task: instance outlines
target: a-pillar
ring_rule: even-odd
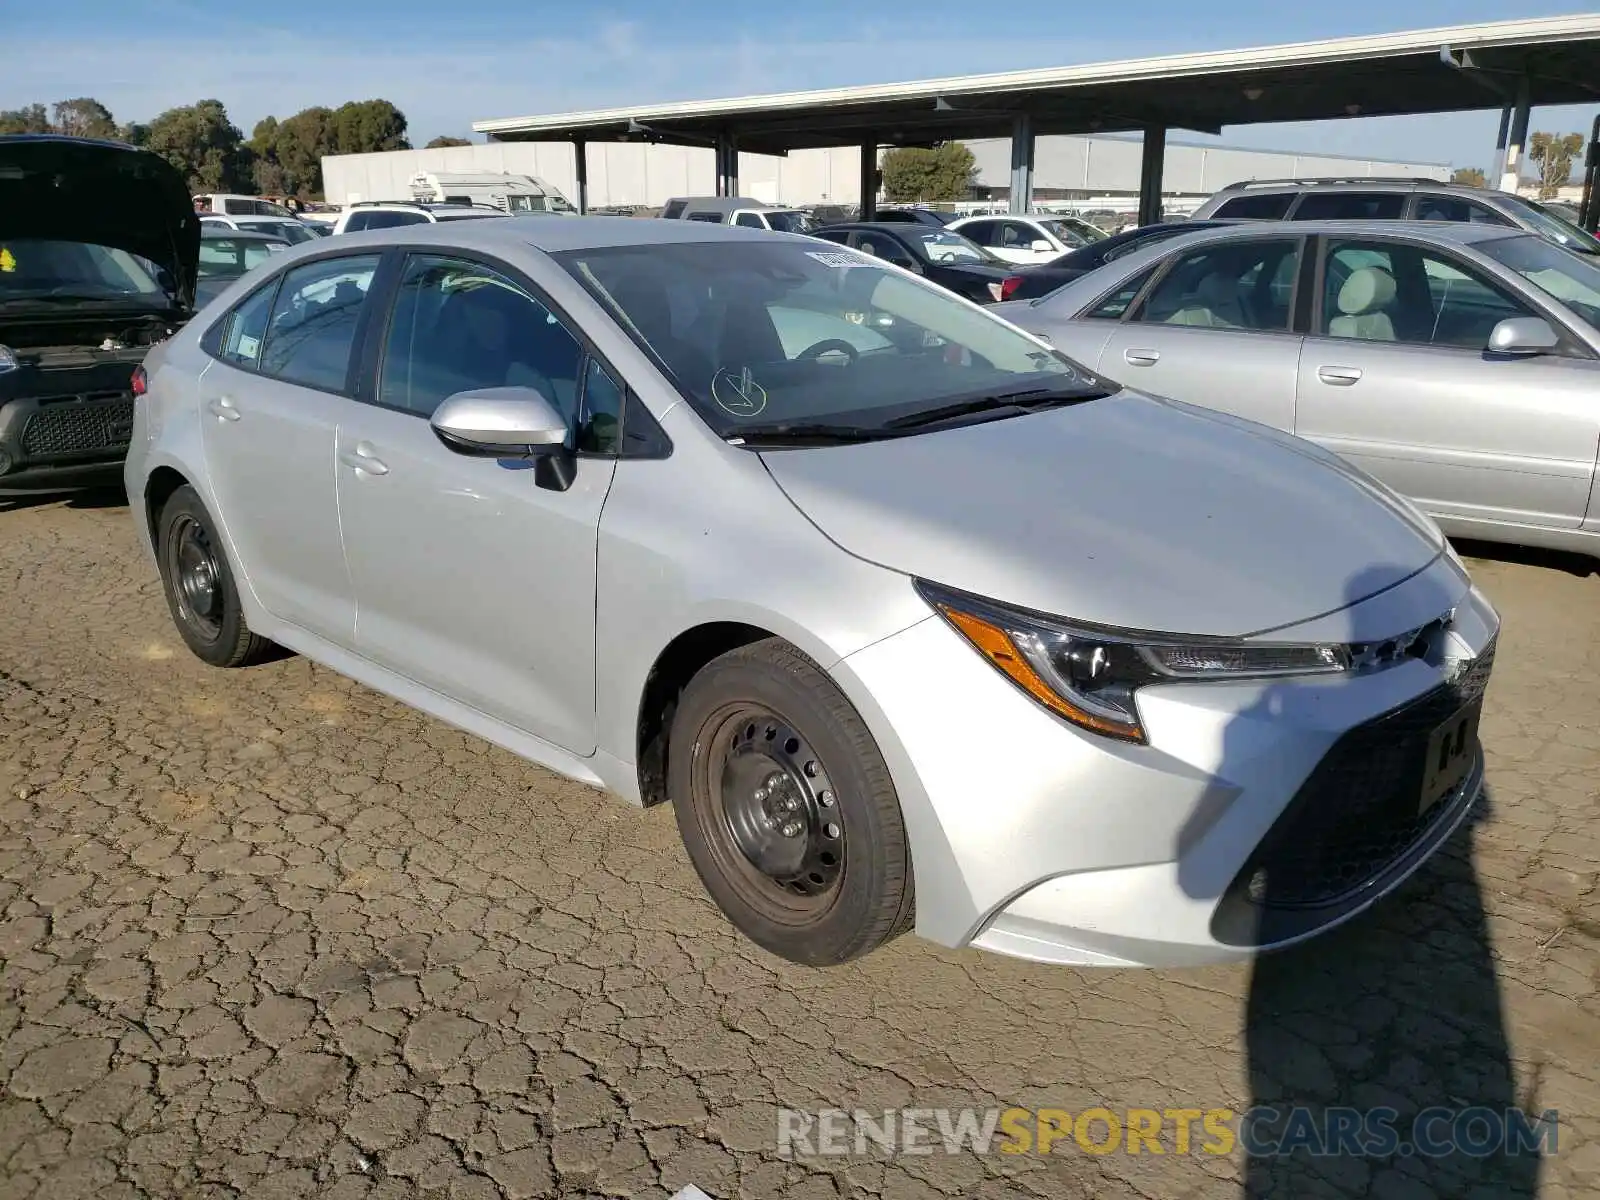
[[[1162,215],[1163,180],[1167,129],[1163,126],[1146,126],[1143,136],[1138,216],[1138,222],[1140,226],[1160,222]]]
[[[1020,114],[1014,118],[1011,148],[1011,175],[1009,197],[1009,211],[1016,213],[1031,212],[1035,154],[1035,140],[1032,120],[1030,114]]]

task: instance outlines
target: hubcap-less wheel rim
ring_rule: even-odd
[[[220,563],[207,530],[197,521],[186,514],[175,523],[169,540],[168,565],[180,614],[195,632],[207,640],[214,640],[221,635],[223,604]]]
[[[798,915],[812,916],[832,906],[845,865],[844,829],[835,791],[823,762],[804,736],[782,717],[764,708],[742,708],[725,719],[714,739],[710,775],[725,833],[742,859],[750,880]]]

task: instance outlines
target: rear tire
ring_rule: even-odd
[[[838,965],[864,955],[911,928],[914,914],[914,886],[907,834],[889,771],[870,733],[847,698],[818,666],[789,643],[770,638],[732,651],[712,661],[691,680],[679,700],[670,735],[668,781],[679,831],[696,870],[715,903],[741,932],[771,953],[806,966]]]
[[[169,609],[180,636],[195,655],[210,665],[232,669],[260,660],[273,645],[249,630],[221,539],[196,490],[188,484],[175,490],[163,507],[157,521],[156,546],[159,569]]]

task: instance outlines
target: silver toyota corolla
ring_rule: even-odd
[[[183,639],[207,663],[243,666],[271,640],[557,771],[643,804],[671,799],[688,853],[716,904],[759,945],[803,964],[838,964],[913,927],[927,938],[1059,963],[1188,965],[1292,943],[1347,920],[1409,876],[1461,824],[1481,786],[1477,723],[1499,622],[1429,519],[1335,456],[1262,426],[1120,389],[978,307],[878,259],[802,237],[695,223],[578,219],[415,226],[298,246],[234,285],[146,361],[126,477],[133,509]]]
[[[1600,555],[1600,268],[1591,260],[1512,227],[1456,223],[1295,222],[1234,224],[1183,235],[1134,252],[1035,300],[1009,303],[993,310],[1097,370],[1155,393],[1274,425],[1323,445],[1410,497],[1451,534]]]

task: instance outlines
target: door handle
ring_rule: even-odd
[[[220,419],[231,421],[239,421],[241,414],[230,396],[220,396],[212,399],[208,402],[208,410]]]
[[[1363,372],[1360,368],[1337,366],[1325,366],[1318,367],[1317,374],[1319,379],[1326,384],[1334,386],[1351,386],[1362,378]]]
[[[339,462],[357,471],[372,475],[383,475],[388,473],[389,468],[373,454],[371,447],[366,442],[359,442],[353,450],[345,451],[339,455]]]
[[[1130,365],[1137,366],[1148,366],[1156,364],[1161,356],[1158,351],[1151,349],[1138,349],[1130,348],[1123,351],[1124,361]]]

